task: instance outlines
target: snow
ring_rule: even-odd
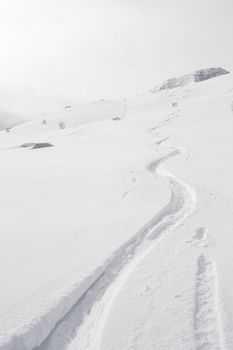
[[[192,81],[175,89],[161,89],[155,95],[151,93],[121,102],[100,101],[80,106],[70,106],[59,112],[46,116],[46,125],[39,117],[15,127],[8,133],[1,131],[0,136],[1,170],[0,176],[1,186],[0,206],[1,210],[0,262],[1,287],[0,300],[0,350],[54,349],[117,350],[161,349],[166,350],[233,349],[232,328],[233,324],[232,271],[233,185],[232,176],[233,78],[231,73],[196,83]],[[54,147],[33,147],[39,144],[50,144]],[[59,129],[61,119],[65,124],[65,129]]]

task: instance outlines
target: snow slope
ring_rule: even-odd
[[[102,114],[90,105],[84,107],[83,113],[91,117],[83,120],[67,110],[66,128],[62,130],[58,128],[59,116],[50,119],[44,126],[39,119],[28,122],[12,129],[10,133],[0,133],[1,174],[1,191],[0,203],[1,211],[0,262],[1,276],[0,311],[0,349],[37,349],[138,350],[232,349],[233,303],[232,293],[233,243],[231,237],[233,225],[233,191],[231,154],[233,150],[232,134],[233,120],[233,77],[229,74],[204,81],[166,90],[118,103],[110,103]],[[34,149],[20,145],[34,142],[50,142],[54,147]],[[111,120],[119,115],[122,120]]]

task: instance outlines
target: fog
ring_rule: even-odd
[[[133,96],[144,93],[163,80],[201,68],[220,66],[233,71],[233,0],[60,0],[1,0],[0,5],[0,42],[1,46],[0,67],[0,111],[31,115],[35,115],[39,111],[46,110],[69,103],[76,103],[103,98],[114,99]]]

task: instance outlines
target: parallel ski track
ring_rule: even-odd
[[[221,329],[221,321],[220,312],[218,304],[218,281],[216,269],[214,262],[203,254],[199,256],[197,263],[196,282],[195,295],[194,320],[194,335],[196,346],[196,350],[222,350],[225,348]]]

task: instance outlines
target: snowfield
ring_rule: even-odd
[[[42,118],[38,117],[14,127],[8,132],[0,131],[1,187],[0,205],[1,211],[0,259],[1,290],[0,295],[0,350],[208,350],[233,349],[233,238],[233,137],[233,76],[222,71],[220,76],[205,81],[182,78],[169,88],[158,88],[143,96],[118,102],[104,100],[80,106],[70,107]],[[59,121],[65,122],[65,129],[59,128]]]

